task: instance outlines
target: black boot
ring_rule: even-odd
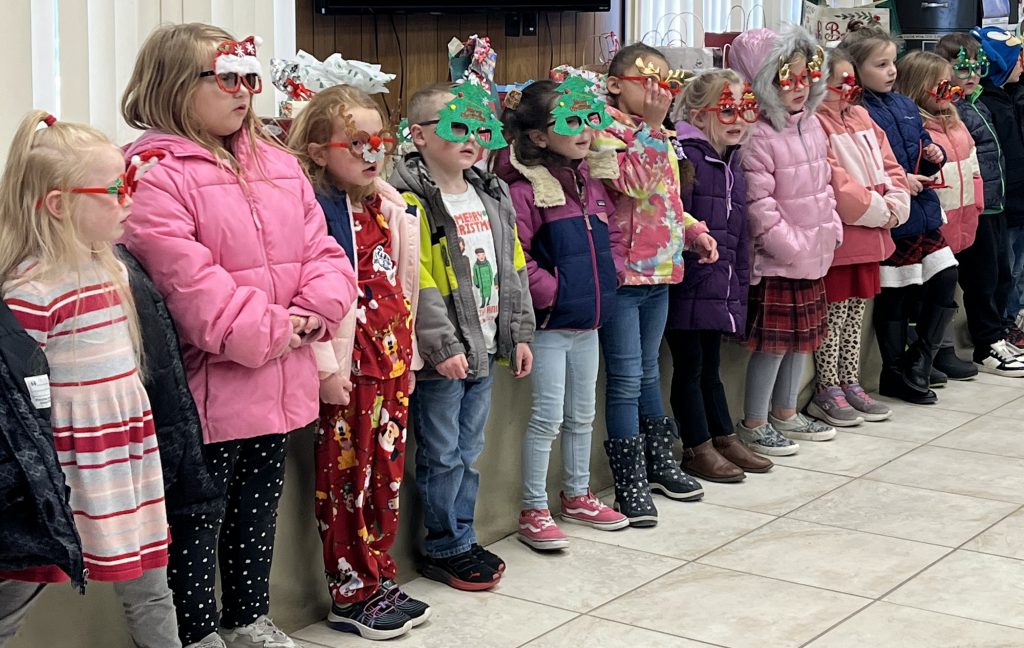
[[[614,480],[615,499],[614,508],[627,517],[631,526],[640,527],[654,527],[657,523],[657,513],[646,477],[642,444],[640,437],[607,439],[604,444],[608,457]]]
[[[925,393],[921,392],[908,386],[903,375],[904,358],[907,336],[907,320],[879,320],[874,323],[883,366],[880,377],[879,393],[884,396],[895,398],[917,404],[933,403],[937,401],[935,394],[925,385]]]
[[[674,419],[667,417],[643,417],[640,422],[640,433],[644,446],[647,479],[652,492],[656,491],[669,498],[678,500],[693,501],[701,499],[704,493],[700,483],[683,472],[673,457],[673,439],[678,436]]]
[[[949,378],[944,372],[936,367],[933,363],[929,379],[929,386],[933,388],[942,388],[946,386]]]
[[[920,397],[913,403],[930,404],[937,402],[937,398],[929,388],[933,361],[946,329],[956,312],[956,308],[943,307],[923,302],[917,326],[917,339],[905,354],[902,376],[905,384]]]
[[[966,361],[957,356],[953,347],[941,347],[938,350],[933,361],[932,371],[933,377],[936,370],[938,370],[945,374],[950,380],[968,380],[974,377],[978,374],[978,369],[974,362]]]

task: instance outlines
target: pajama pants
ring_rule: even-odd
[[[860,298],[851,298],[846,300],[828,304],[828,331],[825,339],[814,355],[817,378],[817,387],[821,390],[837,386],[859,383],[859,373],[861,346],[861,335],[867,300]]]
[[[394,542],[398,526],[399,510],[399,492],[403,474],[408,414],[407,375],[385,380],[353,376],[353,387],[348,406],[323,406],[316,448],[316,494],[315,511],[322,540],[325,569],[330,594],[336,604],[346,605],[366,600],[376,592],[382,579],[395,579],[396,564],[388,553]]]

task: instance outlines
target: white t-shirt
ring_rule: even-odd
[[[459,241],[455,242],[452,250],[461,249],[473,284],[473,292],[488,353],[497,353],[497,320],[499,308],[498,287],[498,271],[493,238],[488,214],[476,191],[470,186],[465,193],[459,194],[442,194],[443,202],[456,223]],[[453,256],[453,263],[459,262]]]

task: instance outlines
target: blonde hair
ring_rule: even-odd
[[[895,86],[895,90],[907,96],[917,104],[921,113],[925,118],[932,117],[939,117],[952,121],[959,121],[958,111],[952,104],[939,113],[933,114],[924,109],[924,103],[929,95],[929,91],[934,89],[941,80],[949,80],[952,84],[951,73],[951,65],[948,60],[932,52],[917,50],[906,55],[897,62],[897,78]]]
[[[266,138],[251,105],[238,132],[230,137],[227,145],[219,138],[204,131],[196,117],[193,98],[201,80],[198,74],[211,69],[215,48],[221,42],[234,39],[228,32],[218,27],[201,23],[161,25],[146,40],[139,51],[132,74],[121,100],[121,114],[128,125],[139,130],[157,129],[189,139],[210,151],[216,158],[226,161],[235,170],[239,167],[230,147],[241,132],[248,133],[251,152],[258,166],[260,162],[257,146],[257,138],[273,144]]]
[[[141,334],[133,298],[123,272],[123,266],[116,258],[111,243],[84,243],[77,232],[73,215],[81,197],[70,192],[71,188],[83,185],[87,180],[90,159],[100,149],[106,148],[119,155],[119,151],[102,132],[83,124],[56,121],[44,128],[40,128],[50,116],[44,111],[33,111],[22,120],[13,138],[0,184],[0,281],[18,285],[30,281],[60,279],[74,269],[79,272],[83,252],[87,252],[97,261],[119,296],[126,318],[140,374],[143,370]],[[47,207],[44,197],[53,190],[62,192],[62,212],[69,217],[59,218]],[[17,267],[29,258],[39,261],[27,274],[17,277]],[[79,290],[83,282],[79,274]]]
[[[353,86],[339,85],[319,91],[293,122],[288,134],[288,145],[292,153],[297,157],[314,187],[323,194],[336,186],[347,193],[353,202],[365,200],[376,193],[375,185],[351,187],[331,178],[328,171],[313,160],[308,151],[310,144],[323,145],[330,141],[333,134],[335,120],[342,119],[354,108],[362,108],[374,110],[380,115],[382,124],[387,126],[387,120],[380,107],[369,94]]]
[[[720,69],[712,68],[700,72],[688,80],[684,91],[680,96],[678,110],[679,119],[689,122],[692,111],[701,109],[716,105],[726,84],[734,85],[736,84],[743,85],[743,81],[737,73],[730,69]],[[736,96],[735,99],[738,104],[742,97]]]

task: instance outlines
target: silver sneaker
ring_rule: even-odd
[[[815,418],[837,427],[846,427],[859,425],[865,420],[860,414],[847,400],[843,390],[837,385],[824,390],[816,392],[807,408],[807,413]]]
[[[221,629],[219,632],[224,641],[225,648],[303,648],[304,644],[296,643],[275,625],[271,619],[265,615],[260,615],[253,624],[230,629]]]
[[[834,427],[806,417],[798,411],[793,417],[787,420],[780,420],[769,413],[769,423],[780,433],[787,438],[791,439],[813,441],[827,441],[833,439],[837,433]]]
[[[753,451],[763,455],[778,456],[787,456],[795,454],[799,451],[799,445],[781,435],[770,422],[761,425],[756,428],[747,428],[741,421],[736,424],[736,434],[743,443]]]
[[[891,417],[892,411],[888,406],[881,402],[875,400],[858,384],[843,385],[843,390],[849,404],[861,414],[865,421],[872,422],[883,421]]]
[[[216,632],[213,632],[200,640],[199,642],[190,644],[183,648],[226,648],[223,638]]]

